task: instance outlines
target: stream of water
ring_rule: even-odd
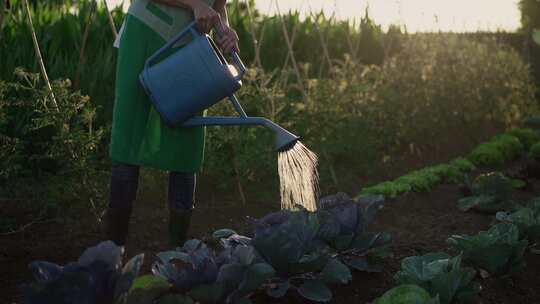
[[[298,140],[293,147],[278,154],[278,172],[280,180],[281,209],[294,210],[298,204],[310,211],[316,211],[318,208],[319,184],[319,177],[317,167],[318,163],[318,159],[317,155],[306,147]]]

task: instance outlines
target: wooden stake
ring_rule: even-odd
[[[80,83],[80,76],[82,68],[84,64],[84,55],[89,33],[89,31],[93,18],[95,12],[97,7],[97,2],[94,0],[91,7],[90,12],[86,21],[86,25],[84,30],[80,53],[79,60],[76,72],[74,79],[74,83],[73,87],[75,90],[79,89]]]
[[[248,19],[250,26],[250,33],[252,37],[252,41],[255,54],[255,63],[257,67],[261,70],[263,70],[260,53],[260,47],[258,46],[258,42],[255,30],[254,22],[250,6],[249,0],[245,0],[245,2],[247,9],[248,15]]]
[[[298,84],[304,96],[306,103],[308,100],[308,96],[304,85],[303,78],[301,74],[295,57],[294,52],[292,45],[283,16],[282,15],[279,7],[278,0],[275,1],[275,2],[278,15],[281,21],[283,34],[288,48],[288,51],[290,55],[290,59],[297,77]]]
[[[0,0],[0,38],[2,37],[2,33],[4,17],[6,8],[6,0]]]
[[[58,104],[57,104],[55,96],[50,82],[47,73],[45,66],[39,46],[36,35],[32,20],[30,8],[27,0],[23,0],[23,5],[26,11],[29,27],[31,31],[32,38],[35,51],[41,71],[43,77],[45,81],[50,94],[53,105],[57,112],[59,112]]]
[[[107,12],[109,22],[112,33],[113,33],[114,39],[115,40],[117,39],[118,33],[116,29],[116,27],[114,23],[114,20],[110,11],[106,0],[103,0],[105,8]]]
[[[328,65],[329,71],[331,71],[332,66],[332,62],[329,53],[327,43],[327,39],[318,24],[319,16],[315,17],[310,7],[310,14],[311,16],[314,20],[314,25],[319,37],[320,43],[323,49],[323,53]]]

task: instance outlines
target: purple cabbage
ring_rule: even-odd
[[[107,241],[87,249],[80,257],[78,261],[62,266],[53,263],[42,261],[34,261],[29,265],[34,281],[23,286],[25,303],[30,304],[46,304],[50,303],[61,304],[78,303],[82,304],[101,303],[111,303],[120,301],[126,298],[129,290],[142,265],[144,255],[138,255],[132,259],[122,268],[122,262],[123,248],[117,246],[111,241]]]

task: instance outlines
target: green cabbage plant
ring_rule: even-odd
[[[412,190],[411,186],[407,184],[390,181],[386,181],[369,187],[363,188],[361,194],[366,195],[383,195],[387,198],[394,198],[399,195],[407,193]]]
[[[450,245],[457,250],[462,252],[464,260],[476,268],[484,270],[491,274],[500,275],[512,273],[518,270],[524,265],[523,256],[525,250],[528,244],[528,240],[520,240],[519,235],[519,230],[516,225],[508,223],[500,223],[493,226],[487,231],[482,231],[477,234],[472,236],[466,235],[454,235],[447,240]]]
[[[445,304],[456,302],[470,301],[480,289],[480,285],[472,281],[474,280],[476,273],[475,269],[461,266],[462,259],[461,255],[452,257],[445,253],[429,253],[422,256],[414,256],[403,259],[401,263],[401,270],[396,274],[395,278],[399,284],[414,284],[423,288],[433,296],[438,296],[440,303]]]
[[[521,239],[527,239],[532,242],[536,241],[540,239],[540,200],[536,199],[537,200],[533,201],[530,207],[526,207],[520,208],[512,212],[498,212],[496,215],[497,220],[504,222],[511,223],[517,226],[519,230],[519,235]]]
[[[484,212],[497,212],[508,208],[513,205],[510,199],[512,191],[516,182],[499,172],[492,172],[490,173],[480,175],[471,182],[467,175],[465,183],[471,193],[470,196],[460,199],[458,203],[459,210],[466,211],[473,209]]]
[[[374,301],[374,304],[440,304],[438,297],[432,298],[428,292],[424,289],[416,285],[410,284],[406,284],[395,287],[388,291],[382,296],[378,298]]]

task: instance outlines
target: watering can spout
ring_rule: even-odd
[[[181,124],[185,127],[204,126],[222,126],[255,125],[263,126],[271,130],[275,135],[275,147],[278,152],[286,151],[292,147],[300,138],[268,119],[261,117],[249,117],[245,116],[243,117],[194,117]]]
[[[299,137],[295,135],[278,125],[270,121],[270,123],[268,126],[275,134],[275,147],[278,152],[282,152],[288,150],[293,146],[294,146],[299,139]]]

